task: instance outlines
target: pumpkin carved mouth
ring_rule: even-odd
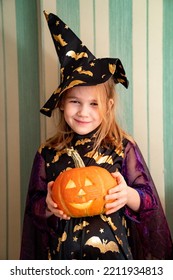
[[[86,209],[89,207],[90,207],[93,202],[93,200],[89,200],[88,202],[82,203],[78,204],[80,203],[69,203],[71,206],[77,209],[83,209],[81,210]]]

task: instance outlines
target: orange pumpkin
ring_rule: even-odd
[[[75,217],[81,217],[97,215],[104,213],[104,203],[105,205],[104,197],[109,189],[117,185],[116,180],[112,176],[106,169],[96,166],[91,166],[87,167],[83,167],[75,168],[62,172],[56,179],[53,186],[52,191],[52,196],[53,200],[57,203],[59,209],[63,210],[68,216]]]

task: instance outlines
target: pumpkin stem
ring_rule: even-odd
[[[67,148],[67,152],[68,156],[71,156],[74,162],[76,168],[77,167],[85,167],[85,165],[82,159],[76,149],[75,151],[73,147],[71,148]]]

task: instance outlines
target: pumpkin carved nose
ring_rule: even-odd
[[[79,196],[77,197],[81,197],[87,194],[86,193],[83,189],[82,189],[80,189],[77,195]]]

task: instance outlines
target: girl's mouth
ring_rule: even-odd
[[[78,124],[82,124],[85,125],[86,123],[86,125],[90,123],[89,121],[84,121],[76,119],[74,119],[76,123],[77,121]]]

